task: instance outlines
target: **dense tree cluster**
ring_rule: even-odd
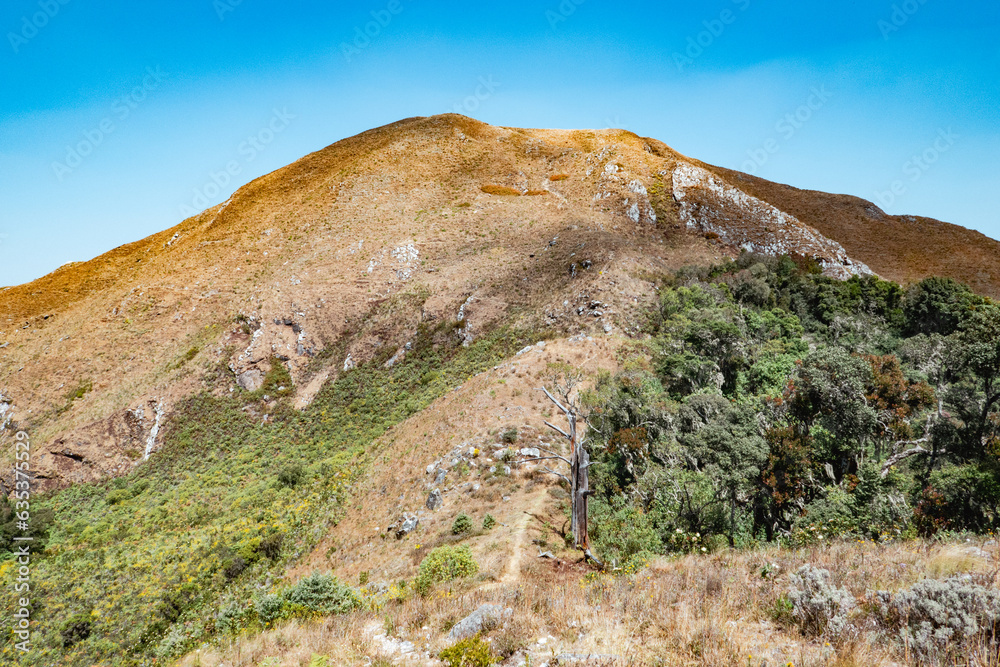
[[[621,562],[642,551],[710,548],[716,544],[745,545],[765,540],[816,541],[839,535],[876,539],[953,530],[985,531],[998,528],[1000,496],[1000,305],[949,279],[929,278],[908,288],[873,277],[837,281],[825,277],[808,261],[747,255],[719,268],[684,270],[663,288],[647,341],[637,348],[622,373],[603,376],[586,400],[593,436],[592,538],[605,556]]]

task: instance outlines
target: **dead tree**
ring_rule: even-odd
[[[569,441],[570,458],[540,447],[541,456],[520,461],[522,463],[537,461],[558,460],[570,467],[568,476],[546,467],[542,471],[560,478],[569,485],[571,500],[571,531],[575,547],[583,551],[585,559],[591,560],[600,567],[604,566],[591,552],[588,529],[588,499],[593,494],[589,486],[589,468],[591,464],[590,457],[585,445],[586,441],[587,420],[581,416],[579,406],[571,400],[570,394],[576,382],[572,377],[565,386],[554,385],[562,400],[553,395],[548,389],[541,389],[552,403],[563,413],[568,423],[567,431],[545,420],[546,425],[557,432]]]

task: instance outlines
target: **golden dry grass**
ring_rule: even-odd
[[[400,640],[413,642],[425,660],[449,645],[446,629],[484,603],[500,604],[514,611],[509,624],[489,631],[490,644],[502,655],[530,653],[532,666],[561,653],[619,655],[618,665],[663,665],[716,667],[793,665],[797,667],[883,667],[914,664],[890,639],[874,631],[864,605],[870,591],[906,588],[921,578],[942,558],[951,559],[965,547],[921,542],[880,545],[869,543],[833,543],[823,547],[786,550],[777,548],[658,560],[633,575],[588,574],[584,567],[567,561],[528,560],[517,581],[509,584],[482,584],[472,580],[438,588],[429,597],[409,596],[375,610],[310,625],[293,623],[258,636],[245,638],[200,659],[205,667],[250,667],[273,657],[282,666],[300,665],[314,654],[330,656],[331,664],[357,664],[382,658],[378,636],[387,633]],[[845,587],[860,601],[847,634],[836,641],[803,637],[782,609],[781,602],[789,587],[788,575],[805,563],[830,570],[836,585]],[[973,572],[979,580],[996,582],[995,565],[971,555],[957,571]],[[967,663],[995,667],[996,662]],[[180,665],[194,666],[190,657]]]
[[[492,195],[501,196],[521,196],[522,192],[516,189],[510,187],[497,185],[488,184],[481,187],[482,192]]]

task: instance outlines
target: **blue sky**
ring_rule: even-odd
[[[689,156],[796,186],[852,194],[875,201],[890,212],[930,216],[1000,236],[1000,5],[979,0],[898,0],[828,3],[728,0],[695,3],[581,0],[499,3],[482,9],[469,3],[390,0],[348,3],[256,0],[180,0],[146,3],[117,0],[7,0],[0,16],[0,285],[18,284],[177,224],[191,211],[219,203],[240,185],[349,135],[406,117],[458,110],[489,123],[514,126],[574,128],[620,127],[660,139]]]

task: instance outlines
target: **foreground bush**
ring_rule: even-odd
[[[943,580],[922,580],[909,589],[895,593],[880,591],[877,595],[883,622],[891,629],[897,630],[904,646],[922,662],[932,664],[941,661],[959,660],[974,647],[980,647],[995,656],[1000,649],[1000,591],[983,587],[960,577]]]
[[[434,549],[424,558],[420,565],[418,575],[415,581],[415,589],[422,596],[426,595],[434,584],[450,581],[460,578],[474,576],[478,571],[478,566],[474,560],[469,546],[443,546]]]
[[[441,660],[451,667],[487,667],[498,662],[492,651],[490,645],[479,635],[460,641],[440,653]]]
[[[792,605],[792,615],[806,636],[816,636],[825,634],[832,637],[838,637],[846,629],[848,615],[855,605],[854,597],[845,589],[832,586],[830,571],[804,564],[791,578],[792,585],[789,591],[789,599]]]

